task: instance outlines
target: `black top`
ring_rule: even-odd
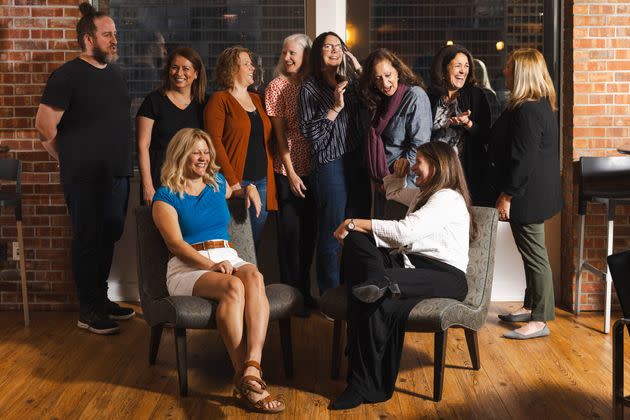
[[[245,163],[243,177],[244,180],[257,181],[266,177],[267,173],[267,156],[264,141],[264,129],[262,121],[257,111],[248,112],[251,126],[246,158]]]
[[[156,90],[150,93],[144,100],[137,113],[137,117],[145,117],[154,120],[151,136],[150,151],[165,151],[172,137],[182,128],[204,128],[203,112],[205,104],[200,104],[194,100],[184,109],[177,108],[166,95],[161,93]]]
[[[130,176],[132,169],[132,135],[130,119],[130,103],[126,83],[118,68],[110,64],[101,70],[78,57],[60,67],[51,74],[44,91],[41,103],[65,110],[58,127],[57,142],[59,149],[62,183],[76,182],[80,179],[97,179],[106,176]]]
[[[556,214],[562,208],[562,200],[560,170],[558,125],[555,115],[546,99],[533,102],[526,102],[514,110],[505,110],[492,128],[488,153],[489,154],[488,183],[490,191],[488,203],[491,206],[501,192],[511,195],[510,220],[521,223],[540,223]]]
[[[484,171],[487,165],[487,158],[486,149],[489,138],[489,134],[491,121],[491,113],[489,105],[485,95],[481,89],[477,87],[464,87],[458,91],[459,95],[457,99],[458,108],[463,112],[467,110],[471,111],[470,119],[474,122],[470,130],[465,130],[463,143],[463,148],[460,158],[465,173],[473,204],[479,204],[481,201]],[[430,95],[433,119],[435,117],[440,97],[435,95]]]

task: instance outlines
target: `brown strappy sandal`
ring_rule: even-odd
[[[243,405],[249,410],[261,413],[276,413],[284,411],[286,407],[284,401],[282,394],[274,395],[270,395],[255,402],[247,398],[250,392],[261,394],[267,389],[267,385],[262,379],[263,373],[259,363],[253,360],[245,361],[243,369],[243,374],[247,367],[254,367],[260,372],[260,378],[253,375],[242,375],[240,381],[235,382],[235,387],[233,391],[233,396]],[[281,403],[276,407],[266,407],[265,404],[275,401]],[[258,387],[249,382],[256,382],[260,386]]]

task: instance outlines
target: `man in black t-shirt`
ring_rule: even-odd
[[[84,2],[79,7],[83,16],[77,24],[77,37],[83,53],[77,58],[66,63],[52,73],[46,85],[36,117],[36,126],[44,147],[60,164],[61,181],[72,224],[72,267],[80,304],[79,327],[100,334],[112,334],[120,331],[116,320],[129,319],[136,313],[130,308],[121,307],[107,297],[107,280],[111,267],[115,242],[122,237],[129,193],[129,179],[132,169],[132,151],[130,117],[130,101],[125,82],[118,69],[111,65],[117,58],[116,28],[113,19]]]

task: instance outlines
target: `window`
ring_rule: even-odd
[[[432,58],[439,48],[449,42],[461,44],[470,50],[475,58],[483,62],[487,70],[490,88],[496,92],[499,100],[504,103],[506,94],[502,72],[508,55],[512,50],[523,47],[535,48],[544,53],[557,87],[558,71],[552,67],[557,61],[555,55],[557,49],[548,47],[557,44],[557,26],[551,22],[555,11],[543,0],[427,0],[423,1],[401,0],[369,0],[369,13],[365,13],[365,2],[360,0],[348,0],[348,21],[351,27],[355,27],[364,35],[356,37],[360,42],[355,47],[359,56],[363,57],[376,48],[388,48],[397,54],[419,75],[428,83],[430,79],[429,74]],[[544,16],[551,16],[546,21]]]

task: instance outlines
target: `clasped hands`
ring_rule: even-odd
[[[214,264],[210,269],[210,271],[226,274],[230,275],[237,271],[228,260],[225,260]]]
[[[448,119],[449,125],[452,125],[463,126],[469,130],[472,126],[472,121],[470,118],[471,112],[472,111],[468,110],[458,115],[451,117]]]

